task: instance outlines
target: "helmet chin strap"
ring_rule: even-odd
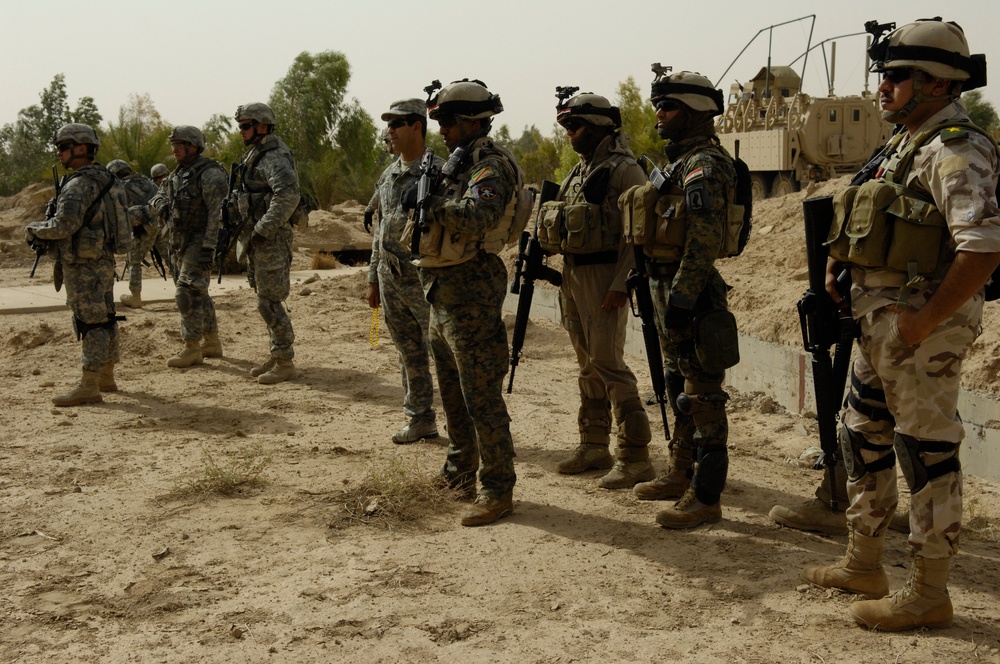
[[[923,103],[937,101],[943,98],[953,99],[957,97],[950,92],[955,86],[951,86],[948,93],[944,97],[928,95],[923,92],[923,84],[927,75],[922,70],[914,69],[912,74],[913,90],[913,94],[910,100],[901,108],[895,111],[883,111],[882,116],[884,120],[893,124],[899,124],[912,113],[917,106]]]

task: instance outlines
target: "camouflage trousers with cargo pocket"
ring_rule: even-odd
[[[898,504],[896,463],[897,459],[911,490],[909,546],[915,555],[930,559],[947,558],[957,553],[962,512],[962,475],[958,459],[963,426],[957,410],[962,361],[979,334],[983,302],[981,294],[970,299],[920,343],[910,346],[901,340],[897,326],[898,314],[882,306],[860,318],[861,331],[848,403],[842,415],[841,446],[848,472],[848,520],[853,530],[865,536],[878,536],[885,532]],[[910,303],[919,308],[927,296],[910,297]]]
[[[290,272],[292,256],[293,231],[290,225],[278,230],[273,237],[263,241],[254,242],[248,254],[248,280],[252,288],[256,289],[258,310],[266,324],[269,331],[271,357],[278,359],[292,359],[294,355],[293,345],[295,337],[291,321],[283,304],[290,294]]]
[[[117,364],[120,359],[119,332],[117,323],[114,319],[116,314],[113,289],[115,270],[114,257],[108,254],[97,260],[78,263],[63,263],[67,303],[73,314],[75,330],[81,335],[82,349],[81,366],[84,371],[98,371],[106,364]]]

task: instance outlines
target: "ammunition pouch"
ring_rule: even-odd
[[[618,235],[611,229],[603,210],[603,204],[591,203],[584,201],[569,203],[562,201],[550,201],[542,205],[542,218],[539,227],[539,239],[543,249],[552,253],[579,254],[583,255],[607,251],[618,248]]]
[[[80,341],[89,333],[95,329],[104,328],[110,331],[117,327],[118,322],[127,320],[125,316],[118,316],[114,314],[108,314],[108,320],[100,323],[87,323],[74,316],[73,319],[73,325],[77,340]]]
[[[696,357],[704,370],[709,373],[720,373],[738,364],[740,360],[737,326],[735,316],[727,310],[717,309],[695,316],[693,331],[694,349]]]
[[[619,198],[618,202],[622,215],[623,231],[626,237],[635,245],[644,246],[650,242],[656,227],[657,214],[655,209],[660,195],[659,191],[650,182],[640,185],[636,185],[625,191]]]

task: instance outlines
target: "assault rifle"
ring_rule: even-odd
[[[215,261],[218,268],[218,278],[217,283],[221,284],[225,261],[231,249],[233,243],[238,239],[242,224],[234,225],[231,214],[233,205],[232,196],[240,170],[239,164],[231,163],[228,182],[228,192],[221,204],[221,225],[218,232],[215,256]]]
[[[830,488],[830,506],[832,511],[838,512],[836,467],[839,453],[837,430],[837,418],[843,399],[849,370],[852,345],[859,329],[851,316],[848,299],[850,284],[850,272],[843,269],[837,280],[837,288],[843,299],[838,307],[825,288],[829,248],[825,244],[834,216],[833,199],[829,196],[806,199],[803,203],[809,287],[797,304],[805,351],[811,354],[817,418],[822,454],[815,464],[815,469],[826,469]],[[831,358],[831,346],[834,350]]]
[[[57,201],[61,191],[61,183],[57,174],[57,168],[54,164],[52,167],[52,175],[55,193],[55,196],[48,201],[45,211],[45,220],[51,219],[56,215]],[[48,243],[35,237],[30,246],[34,251],[36,255],[30,273],[29,278],[34,278],[38,266],[41,258],[46,254],[48,247]]]
[[[456,179],[462,165],[468,152],[466,147],[455,147],[446,163],[439,169],[435,163],[435,156],[431,148],[427,148],[421,161],[421,175],[418,181],[416,202],[417,220],[411,239],[411,261],[419,260],[420,256],[420,244],[421,236],[429,231],[430,223],[427,218],[432,193],[439,182],[444,179]]]
[[[560,188],[558,184],[546,180],[542,182],[533,235],[526,230],[521,233],[518,245],[518,254],[514,264],[515,273],[511,286],[510,292],[519,296],[516,316],[512,336],[510,363],[511,369],[506,393],[511,394],[515,372],[522,353],[534,290],[534,281],[541,279],[557,287],[561,286],[562,276],[560,272],[544,264],[545,255],[537,236],[539,220],[543,203],[556,199]]]

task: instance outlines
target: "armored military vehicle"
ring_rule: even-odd
[[[789,194],[810,181],[820,181],[857,171],[876,148],[888,140],[893,128],[881,119],[876,95],[865,89],[860,95],[836,96],[833,90],[833,63],[827,68],[828,96],[815,97],[802,92],[802,76],[790,66],[772,66],[769,53],[768,62],[746,85],[735,83],[731,86],[726,110],[717,120],[717,132],[722,143],[731,153],[740,157],[747,163],[752,175],[754,199]],[[803,73],[809,51],[833,40],[826,40],[808,48],[793,64],[801,59]],[[760,30],[759,35],[784,23]],[[836,46],[834,42],[832,59],[835,63]]]

